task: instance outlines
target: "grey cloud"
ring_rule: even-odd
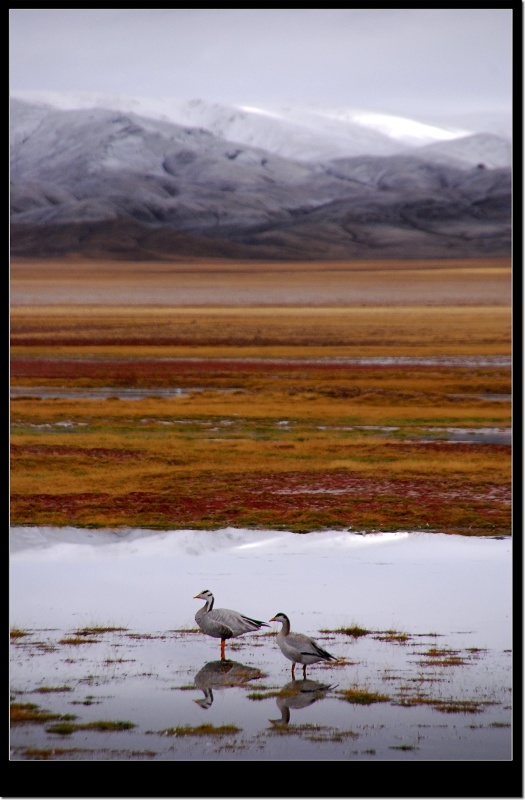
[[[10,9],[10,68],[12,89],[71,91],[91,90],[131,95],[193,97],[229,103],[318,103],[364,107],[405,114],[510,109],[511,101],[513,11],[509,9],[442,9]]]

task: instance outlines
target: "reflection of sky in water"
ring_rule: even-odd
[[[145,630],[194,626],[195,594],[206,587],[214,591],[217,606],[236,608],[251,616],[267,620],[280,610],[311,628],[347,626],[356,623],[367,628],[436,632],[475,631],[478,646],[510,647],[511,614],[511,541],[417,533],[367,534],[327,532],[307,534],[233,530],[206,532],[79,531],[74,529],[14,528],[11,532],[11,622],[23,626],[68,625],[73,615],[77,624],[92,624],[94,619],[141,628]]]
[[[85,387],[80,388],[74,387],[17,386],[10,388],[10,398],[27,397],[39,397],[43,399],[57,398],[62,399],[102,399],[117,398],[126,400],[137,400],[152,397],[179,397],[189,393],[202,390],[197,388],[185,389],[174,387],[165,388],[115,387],[103,387],[99,388]]]

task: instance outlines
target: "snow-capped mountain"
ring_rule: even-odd
[[[510,244],[510,141],[489,131],[470,130],[358,110],[309,108],[267,109],[227,106],[202,102],[114,97],[99,95],[16,93],[11,100],[11,242],[13,254],[40,255],[71,252],[148,257],[165,257],[188,254],[270,258],[430,257],[509,253]]]
[[[157,121],[170,122],[182,126],[203,128],[220,138],[253,147],[259,147],[286,158],[307,161],[359,155],[388,155],[423,146],[462,140],[476,134],[496,134],[494,154],[486,152],[488,166],[510,166],[510,137],[497,132],[507,129],[507,121],[501,117],[487,115],[464,119],[461,125],[418,120],[356,109],[332,108],[315,106],[263,108],[244,106],[229,106],[197,100],[181,100],[174,98],[135,98],[97,93],[13,92],[11,97],[30,104],[64,110],[102,109],[134,114]],[[463,153],[460,145],[454,149],[458,160],[467,163],[480,161],[467,145]],[[507,147],[506,156],[501,154],[502,145]]]

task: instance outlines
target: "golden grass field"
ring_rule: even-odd
[[[471,535],[506,535],[511,533],[511,455],[509,445],[447,442],[446,429],[510,428],[511,366],[450,364],[354,364],[344,359],[370,357],[511,356],[510,263],[491,259],[478,261],[310,263],[267,263],[182,260],[166,263],[13,261],[11,268],[11,384],[24,393],[11,401],[11,524],[20,525],[132,526],[167,529],[179,528],[264,527],[304,531],[326,527],[359,530],[434,530]],[[112,387],[110,399],[39,399],[35,386],[80,388]],[[146,389],[143,399],[118,400],[118,389]],[[171,387],[186,392],[168,399],[158,392]]]

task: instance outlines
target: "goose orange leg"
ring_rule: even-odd
[[[223,639],[221,639],[221,660],[226,660],[225,657],[225,640]]]
[[[295,678],[295,662],[292,662],[292,671],[291,669],[292,675],[292,680],[296,679]]]

